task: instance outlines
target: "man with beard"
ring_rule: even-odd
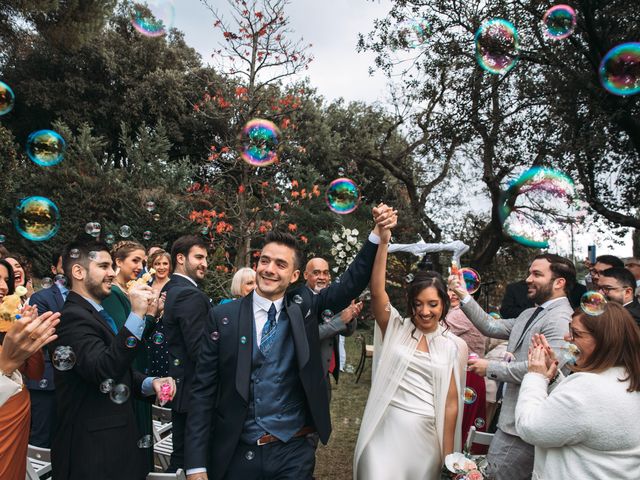
[[[599,279],[598,290],[605,296],[608,301],[614,302],[624,306],[640,327],[640,304],[634,295],[635,289],[635,279],[631,271],[626,268],[615,267],[603,271]]]
[[[575,282],[576,274],[574,265],[566,259],[557,255],[548,253],[536,256],[530,267],[527,279],[527,295],[537,306],[524,310],[517,318],[496,320],[485,312],[469,294],[461,277],[449,276],[449,286],[461,299],[461,309],[477,328],[485,335],[492,338],[509,339],[505,361],[492,361],[484,359],[469,359],[469,370],[505,384],[501,413],[496,433],[488,452],[489,475],[498,480],[518,480],[530,479],[533,471],[534,447],[518,437],[515,427],[515,409],[521,382],[528,369],[528,351],[533,334],[543,334],[557,353],[558,358],[563,358],[560,352],[573,310],[567,297]]]
[[[165,330],[169,360],[169,374],[176,379],[177,393],[171,405],[172,413],[172,434],[173,450],[167,472],[175,472],[180,468],[184,468],[184,437],[191,395],[191,389],[202,332],[212,306],[210,300],[198,286],[205,276],[208,268],[206,243],[200,238],[195,236],[182,236],[173,243],[171,250],[171,262],[173,270],[170,280],[162,290],[167,294],[162,322]]]
[[[146,477],[143,451],[138,446],[140,437],[135,419],[131,394],[139,398],[150,397],[160,392],[164,383],[171,384],[171,394],[175,393],[175,384],[171,378],[151,378],[133,370],[131,366],[140,348],[144,349],[143,334],[145,327],[144,316],[153,297],[152,289],[145,285],[136,285],[129,290],[131,312],[123,327],[118,331],[115,322],[100,304],[110,293],[115,274],[108,248],[103,244],[92,241],[88,243],[72,243],[63,254],[63,265],[70,287],[57,330],[58,338],[51,346],[58,411],[58,421],[52,444],[52,459],[53,477],[65,480],[106,479],[140,480]]]

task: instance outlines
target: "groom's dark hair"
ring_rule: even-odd
[[[263,247],[270,243],[276,243],[291,248],[294,252],[294,269],[300,270],[302,267],[302,252],[296,238],[292,235],[288,233],[274,230],[269,232],[265,237]]]

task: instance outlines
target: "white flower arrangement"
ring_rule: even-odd
[[[334,267],[332,268],[333,272],[337,274],[345,271],[349,264],[351,263],[362,246],[362,242],[358,240],[359,231],[356,229],[350,229],[342,227],[341,232],[335,232],[330,236],[335,245],[331,249],[331,254],[333,258]]]
[[[446,456],[441,478],[444,479],[467,480],[482,480],[485,478],[486,460],[484,456],[468,456],[459,452],[455,452]]]

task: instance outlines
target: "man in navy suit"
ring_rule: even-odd
[[[53,369],[47,346],[43,350],[45,362],[45,368],[43,378],[38,380],[26,380],[26,385],[30,392],[31,402],[31,429],[29,443],[37,447],[50,448],[53,432],[55,428],[56,411],[55,392]],[[41,290],[33,294],[29,301],[29,305],[36,305],[39,316],[48,311],[55,312],[61,312],[69,291],[67,287],[62,264],[62,251],[56,250],[53,255],[50,270],[55,279],[53,286]]]
[[[216,307],[210,314],[202,336],[187,425],[185,460],[189,480],[256,480],[264,478],[283,480],[308,480],[312,478],[315,462],[314,441],[307,437],[315,432],[325,445],[331,433],[329,403],[320,352],[319,325],[321,313],[326,309],[341,311],[364,290],[369,281],[377,249],[379,228],[394,221],[394,211],[382,205],[374,209],[376,228],[350,266],[340,279],[316,295],[304,285],[287,292],[288,287],[300,278],[301,254],[294,236],[286,233],[272,232],[267,235],[257,266],[255,290],[242,299]]]
[[[207,273],[207,253],[206,244],[201,237],[191,236],[182,236],[173,243],[171,251],[171,261],[174,269],[169,282],[163,289],[166,293],[165,307],[162,321],[165,331],[169,356],[169,374],[176,380],[177,394],[171,405],[172,413],[172,434],[173,450],[168,472],[175,472],[179,468],[184,468],[184,434],[190,402],[190,393],[200,341],[205,323],[212,306],[210,300],[198,286]]]

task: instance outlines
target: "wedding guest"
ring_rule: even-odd
[[[232,279],[230,290],[232,298],[220,300],[220,304],[224,304],[245,296],[255,289],[256,283],[256,273],[253,269],[246,267],[239,269],[234,275]]]
[[[620,304],[608,303],[601,315],[592,316],[578,310],[573,315],[566,341],[574,343],[578,350],[573,374],[565,378],[557,369],[558,361],[543,335],[533,339],[528,360],[528,372],[522,382],[515,414],[517,431],[522,438],[535,446],[535,459],[533,479],[560,479],[579,478],[637,480],[640,461],[640,430],[637,426],[640,409],[640,332],[630,314]],[[549,386],[556,387],[548,394]]]
[[[446,455],[461,449],[462,396],[465,386],[465,370],[468,353],[467,345],[450,331],[445,321],[450,302],[446,287],[440,275],[434,272],[418,272],[407,288],[409,318],[404,318],[390,303],[386,288],[387,251],[394,222],[380,232],[381,242],[377,252],[370,283],[371,305],[376,322],[376,335],[382,341],[374,341],[374,351],[379,355],[357,442],[353,465],[354,478],[358,480],[415,479],[438,479]]]
[[[32,294],[34,293],[32,284],[31,275],[29,274],[28,261],[20,255],[11,254],[4,259],[12,266],[15,278],[15,287],[22,286],[27,289],[27,294],[21,297],[23,305],[27,303]]]
[[[166,339],[166,334],[162,314],[164,312],[158,312],[152,341],[147,342],[149,365],[149,375],[154,376],[165,377],[169,375],[169,354]],[[169,253],[161,249],[157,249],[148,257],[148,266],[156,270],[152,281],[151,288],[157,296],[164,295],[163,299],[167,296],[162,292],[165,286],[169,281],[171,269],[171,257]]]

